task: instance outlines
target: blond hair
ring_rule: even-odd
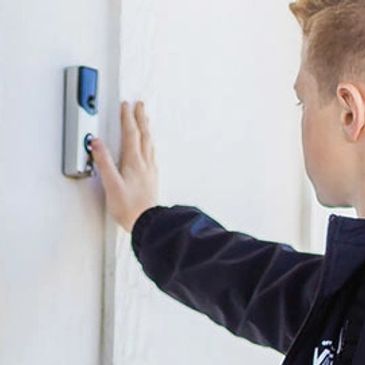
[[[297,0],[289,5],[290,10],[294,15],[302,28],[303,36],[307,37],[308,43],[306,63],[310,72],[316,79],[321,97],[327,102],[331,100],[335,97],[338,83],[346,78],[346,81],[354,81],[365,76],[365,0]]]

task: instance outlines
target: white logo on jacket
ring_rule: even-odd
[[[333,342],[330,340],[324,340],[326,341],[322,341],[320,346],[315,348],[314,352],[313,361],[313,365],[333,365],[334,358],[336,350],[333,345]]]
[[[313,361],[313,365],[333,365],[334,363],[334,359],[336,354],[339,354],[342,349],[343,341],[343,333],[344,327],[342,327],[340,332],[337,350],[336,349],[334,345],[332,340],[324,340],[322,341],[320,346],[316,347],[314,351]]]

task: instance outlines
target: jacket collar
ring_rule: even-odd
[[[329,214],[328,222],[324,271],[323,284],[324,295],[331,295],[337,290],[341,288],[352,275],[365,264],[365,219],[349,217],[335,214]]]
[[[363,246],[365,245],[365,218],[356,218],[339,215],[334,214],[330,214],[328,221],[328,230],[332,232],[333,230],[333,239],[337,241],[344,241],[348,242],[352,244]]]

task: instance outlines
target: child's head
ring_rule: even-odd
[[[320,204],[331,207],[355,207],[360,215],[365,215],[365,0],[298,0],[288,5],[301,26],[303,36],[301,65],[295,84],[299,100],[303,101],[302,138],[306,171],[315,189]]]

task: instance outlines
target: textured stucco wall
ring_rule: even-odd
[[[104,201],[99,179],[67,180],[61,173],[63,98],[63,67],[82,64],[98,67],[101,73],[100,104],[101,134],[105,133],[105,124],[111,92],[118,87],[118,82],[109,83],[112,62],[109,58],[112,37],[110,20],[113,14],[113,2],[98,0],[62,1],[26,0],[9,1],[0,0],[0,223],[0,365],[99,365],[102,292],[102,268],[104,232]]]
[[[265,239],[282,241],[303,249],[308,247],[309,230],[305,224],[309,191],[304,175],[300,130],[300,110],[295,106],[296,98],[292,89],[299,65],[301,40],[299,29],[288,9],[288,1],[265,2],[233,0],[223,2],[203,0],[168,1],[122,0],[120,88],[123,98],[133,102],[140,98],[145,101],[155,142],[160,174],[161,203],[171,204],[176,203],[196,205],[229,228],[244,231]],[[116,363],[132,365],[191,364],[279,364],[283,356],[272,350],[261,348],[233,335],[204,316],[184,306],[160,291],[143,273],[131,251],[127,239],[121,231],[117,252],[116,328],[115,349]]]

